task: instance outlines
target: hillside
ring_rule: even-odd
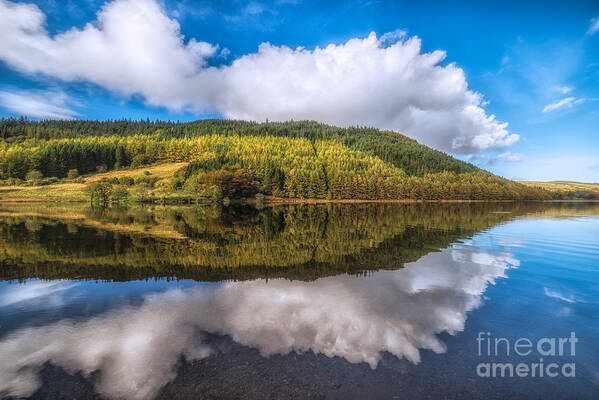
[[[267,136],[298,138],[304,138],[311,141],[325,139],[336,140],[353,150],[365,152],[404,170],[409,175],[420,175],[445,171],[460,173],[480,171],[477,167],[420,144],[405,136],[394,132],[362,127],[341,128],[311,121],[289,122],[274,122],[260,123],[244,121],[210,119],[184,123],[157,121],[132,121],[126,120],[114,121],[64,120],[35,121],[24,119],[4,119],[0,120],[0,138],[7,142],[17,142],[27,139],[44,139],[77,138],[93,136],[112,136],[157,135],[162,138],[191,138],[214,134],[226,136]]]
[[[309,121],[276,123],[260,123],[240,121],[206,120],[184,123],[138,121],[39,121],[1,119],[0,124],[0,177],[5,186],[35,186],[74,182],[79,176],[114,170],[137,169],[164,163],[190,163],[173,176],[138,179],[108,179],[108,184],[120,186],[122,194],[136,186],[137,192],[143,189],[162,198],[212,199],[252,197],[259,193],[268,196],[293,198],[348,199],[461,199],[550,199],[550,193],[495,176],[470,164],[422,145],[404,135],[372,128],[340,128]]]

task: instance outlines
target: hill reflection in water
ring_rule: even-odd
[[[404,263],[417,260],[427,253],[445,248],[453,242],[517,217],[550,209],[572,212],[589,209],[575,204],[546,204],[476,203],[469,204],[343,204],[288,206],[269,208],[259,211],[249,207],[241,208],[183,207],[134,208],[127,210],[91,210],[85,207],[3,207],[0,211],[0,238],[3,243],[0,249],[0,279],[8,280],[33,278],[54,279],[96,279],[118,281],[166,277],[210,281],[284,277],[292,279],[309,280],[341,273],[357,274],[375,270],[401,268]]]

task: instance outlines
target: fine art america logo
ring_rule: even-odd
[[[509,357],[511,361],[514,357],[527,357],[519,362],[482,362],[477,365],[476,370],[477,375],[484,378],[489,377],[555,377],[559,376],[568,377],[575,377],[575,362],[556,362],[574,358],[576,351],[576,345],[578,341],[575,332],[571,332],[569,337],[550,338],[546,337],[536,340],[523,337],[511,340],[503,337],[492,337],[491,332],[479,332],[476,339],[478,346],[478,357],[498,358]],[[536,362],[527,362],[532,357]]]

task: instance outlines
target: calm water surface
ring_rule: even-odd
[[[0,206],[0,397],[144,399],[159,398],[364,398],[597,399],[599,390],[599,203],[487,204],[387,204],[288,206],[257,210],[253,208],[178,207],[134,208],[126,210],[91,210],[83,206]],[[531,348],[518,354],[513,344],[531,342]],[[514,369],[520,364],[529,371],[520,377]]]

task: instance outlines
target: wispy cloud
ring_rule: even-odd
[[[492,156],[487,155],[483,154],[477,154],[469,155],[466,160],[480,166],[490,166],[500,161],[503,162],[519,162],[525,159],[524,154],[518,153],[513,153],[508,151]]]
[[[4,108],[20,115],[36,118],[47,119],[73,119],[79,115],[76,111],[72,110],[68,104],[72,102],[65,93],[61,91],[36,90],[22,91],[0,90],[0,106]]]
[[[394,44],[399,41],[406,39],[407,35],[407,31],[402,29],[396,29],[396,30],[389,32],[385,33],[381,35],[380,40],[383,45],[390,45]]]
[[[553,103],[551,103],[547,105],[543,108],[543,112],[553,111],[563,107],[571,107],[577,104],[579,104],[585,101],[585,98],[568,97]]]
[[[251,1],[243,7],[239,9],[239,11],[234,14],[225,14],[223,17],[226,22],[238,24],[243,22],[252,24],[257,28],[261,26],[261,29],[266,30],[272,29],[272,21],[266,21],[260,17],[270,16],[274,16],[278,13],[273,9],[262,3],[254,1]]]
[[[174,18],[181,20],[194,18],[203,20],[208,17],[217,14],[215,10],[207,4],[198,4],[197,2],[193,2],[189,0],[177,1],[176,3],[170,11],[169,14]]]
[[[575,303],[578,301],[572,296],[566,297],[566,296],[556,291],[553,291],[545,287],[544,290],[545,295],[549,297],[564,301],[568,303]]]
[[[570,93],[574,88],[575,87],[569,86],[565,86],[555,85],[557,86],[553,86],[553,90],[565,95],[566,94]]]
[[[595,17],[590,20],[590,25],[588,29],[587,34],[592,35],[598,32],[599,32],[599,17]]]
[[[494,160],[500,161],[511,162],[519,162],[523,160],[524,159],[524,155],[520,153],[504,152],[494,157]]]
[[[62,292],[75,286],[76,285],[65,281],[51,281],[47,282],[39,281],[32,281],[10,288],[0,295],[0,306],[9,306],[18,303],[39,301],[43,299],[46,305],[51,304],[55,305],[62,303],[61,292]]]

